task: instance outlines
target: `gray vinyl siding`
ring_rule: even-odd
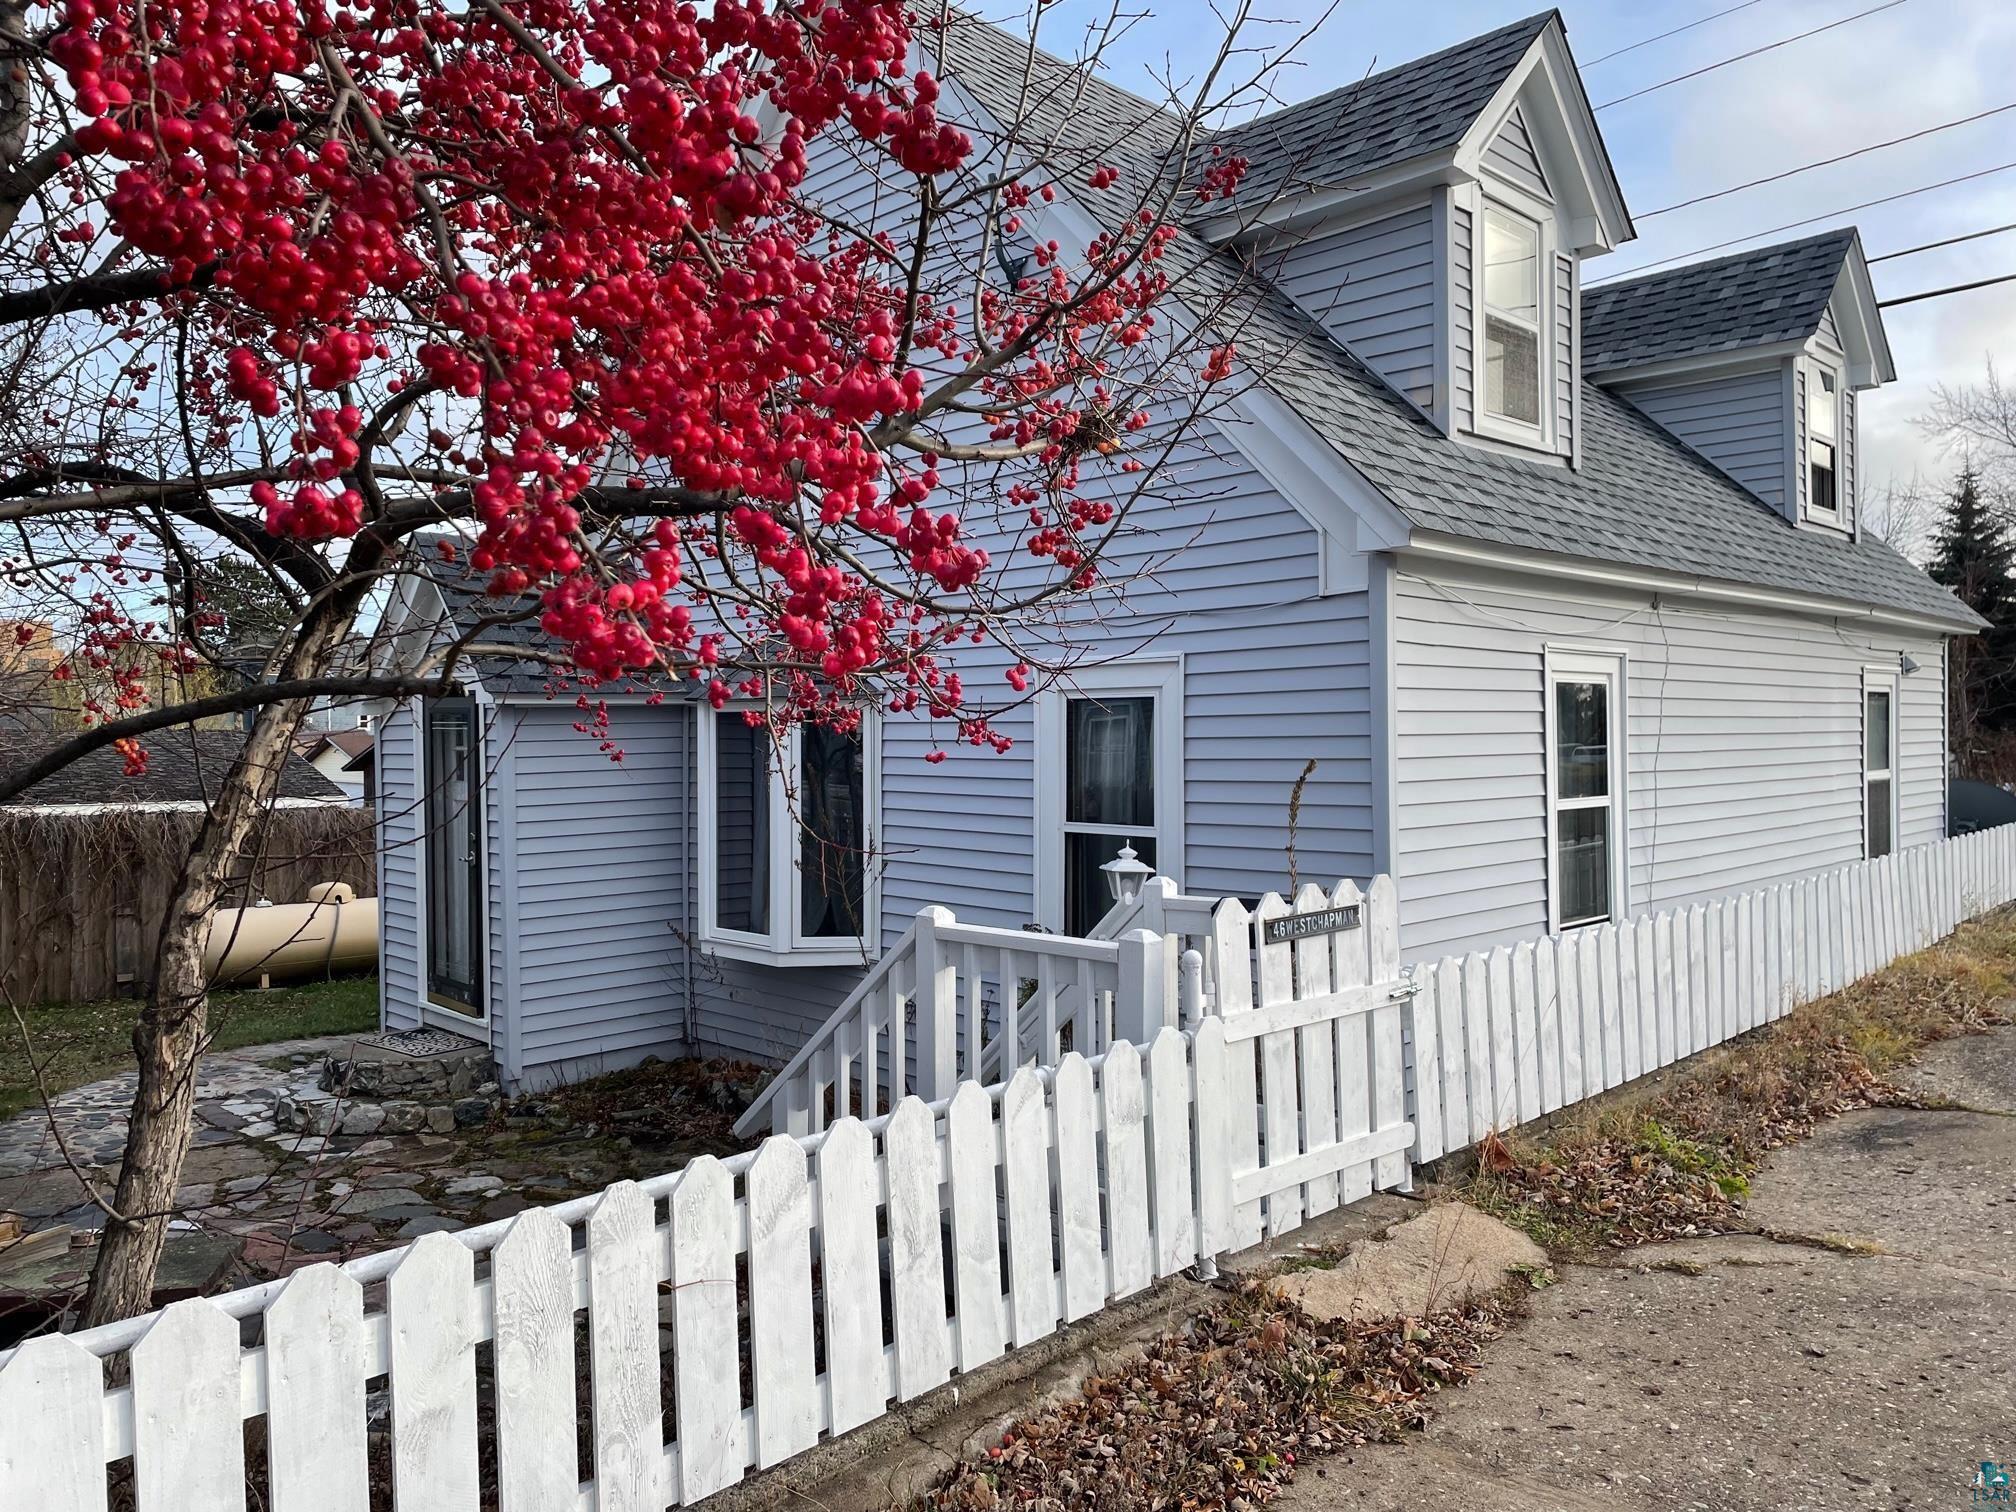
[[[1773,365],[1760,371],[1701,381],[1666,381],[1624,387],[1620,392],[1647,415],[1711,461],[1768,504],[1783,511],[1789,462],[1786,441],[1786,409],[1783,366]]]
[[[1435,372],[1436,289],[1432,210],[1426,202],[1372,222],[1314,234],[1261,252],[1255,259],[1260,270],[1376,371],[1425,409],[1434,403]]]
[[[1557,422],[1556,447],[1564,455],[1574,455],[1576,384],[1575,380],[1576,330],[1576,266],[1572,255],[1556,253],[1555,257],[1554,292],[1555,316],[1554,334],[1555,402]]]
[[[1519,108],[1515,105],[1484,151],[1483,166],[1497,173],[1511,183],[1539,197],[1551,199],[1551,191]]]
[[[1468,431],[1474,424],[1473,312],[1472,275],[1473,249],[1473,218],[1469,207],[1452,202],[1450,209],[1451,236],[1450,261],[1452,284],[1453,373],[1452,378],[1454,424],[1457,431]]]
[[[1508,575],[1403,566],[1394,593],[1396,863],[1405,953],[1410,961],[1536,937],[1548,928],[1543,647],[1622,650],[1626,658],[1628,898],[1633,913],[1681,905],[1858,860],[1862,855],[1861,689],[1864,666],[1897,666],[1902,651],[1921,664],[1900,689],[1900,844],[1925,844],[1943,834],[1944,756],[1940,638],[1863,625],[1839,631],[1829,622],[1756,610],[1655,608],[1649,597]]]
[[[688,787],[690,719],[684,708],[611,704],[608,738],[623,752],[619,763],[598,749],[598,740],[573,728],[578,715],[571,705],[510,706],[501,734],[511,749],[516,909],[515,965],[518,1063],[512,1073],[537,1079],[540,1066],[560,1062],[579,1072],[628,1064],[647,1052],[675,1052],[684,1033],[684,950],[691,827]]]
[[[1844,350],[1830,302],[1822,311],[1816,334],[1819,340],[1836,351]]]
[[[375,737],[380,957],[380,1019],[386,1028],[410,1028],[419,1025],[423,978],[419,924],[421,828],[419,806],[417,703],[409,701],[396,704],[379,724]]]

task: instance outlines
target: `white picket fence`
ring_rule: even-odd
[[[109,1469],[129,1460],[137,1511],[368,1512],[369,1390],[389,1386],[390,1470],[398,1507],[474,1512],[488,1466],[508,1512],[649,1512],[705,1497],[1181,1269],[1409,1179],[1412,1164],[1697,1052],[1850,982],[2016,895],[2016,828],[1959,839],[1742,897],[1401,973],[1391,880],[1218,904],[1207,920],[1179,905],[1162,937],[1138,929],[1084,957],[978,932],[936,959],[959,983],[967,949],[998,948],[995,984],[1043,982],[1042,959],[1112,961],[1103,1012],[1144,1029],[1145,1057],[1125,1038],[932,1101],[902,1094],[888,1116],[850,1114],[867,1065],[904,1064],[899,1013],[872,1018],[876,1036],[827,1041],[794,1104],[807,1120],[838,1109],[820,1132],[771,1136],[757,1150],[337,1266],[312,1264],[287,1279],[0,1353],[0,1510],[104,1512]],[[960,1058],[985,1048],[986,1007],[956,993]],[[1355,908],[1359,926],[1272,937],[1271,922]],[[244,1421],[263,1418],[267,1456],[247,1492]],[[1180,942],[1179,992],[1166,980],[1169,951]],[[996,1016],[996,1035],[1017,1030],[1019,1006]],[[1179,996],[1192,1028],[1171,1023]]]
[[[79,1334],[33,1339],[0,1359],[0,1509],[103,1512],[109,1465],[131,1458],[137,1512],[214,1512],[247,1506],[243,1419],[264,1418],[267,1468],[251,1489],[279,1512],[367,1512],[367,1386],[387,1382],[393,1489],[398,1507],[473,1512],[483,1491],[479,1422],[490,1417],[501,1507],[642,1512],[695,1501],[777,1463],[1179,1270],[1406,1176],[1396,934],[1390,883],[1378,883],[1367,901],[1367,928],[1285,944],[1263,943],[1266,922],[1291,910],[1271,897],[1252,915],[1228,901],[1212,921],[1225,1011],[1187,1032],[1165,1024],[1143,1054],[1123,1039],[1099,1057],[1070,1053],[991,1088],[970,1081],[935,1105],[910,1095],[882,1118],[840,1117],[818,1135],[772,1136],[747,1156],[697,1159],[680,1172],[342,1265],[314,1264],[278,1281]],[[590,1453],[578,1455],[577,1383],[586,1367]],[[1349,882],[1332,895],[1309,889],[1297,907],[1360,902]],[[128,1364],[128,1383],[107,1388],[107,1359]]]
[[[1412,1157],[1423,1162],[1634,1079],[1775,1020],[1939,939],[1968,919],[2016,898],[2016,826],[1959,837],[1712,902],[1413,967],[1418,987],[1411,1022],[1409,1111],[1418,1132]]]

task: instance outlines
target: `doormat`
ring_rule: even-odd
[[[424,1058],[469,1050],[487,1049],[482,1042],[445,1030],[434,1028],[421,1028],[402,1031],[388,1031],[358,1038],[355,1044],[414,1058]]]

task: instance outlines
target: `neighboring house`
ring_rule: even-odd
[[[140,740],[147,758],[144,773],[128,775],[123,755],[107,746],[84,754],[0,805],[0,810],[92,812],[102,810],[159,811],[196,810],[206,807],[244,744],[240,731],[180,728],[158,731]],[[288,755],[279,775],[274,804],[279,807],[342,806],[346,791],[297,754]],[[69,740],[75,732],[0,733],[0,775],[18,771]]]
[[[807,730],[789,738],[782,778],[735,711],[607,688],[613,765],[536,663],[485,670],[462,698],[396,706],[378,731],[384,1020],[440,1022],[490,1038],[508,1078],[537,1083],[675,1049],[786,1058],[926,904],[981,922],[1084,931],[1105,907],[1099,868],[1126,843],[1191,893],[1252,895],[1287,884],[1290,796],[1309,761],[1292,836],[1301,877],[1396,876],[1409,961],[1527,938],[1794,877],[1945,834],[1945,647],[1978,618],[1859,526],[1855,396],[1895,376],[1859,242],[1851,230],[1587,290],[1583,273],[1634,232],[1556,13],[1549,13],[1217,134],[1253,166],[1233,203],[1208,206],[1171,248],[1180,290],[1196,307],[1229,292],[1251,388],[1177,458],[1184,476],[1126,549],[1157,569],[1081,629],[1096,665],[1000,721],[1015,749],[928,764],[935,733],[911,719],[871,719],[858,742]],[[1023,90],[1022,45],[963,20],[947,34],[947,113],[976,122]],[[1172,128],[1157,106],[1095,81],[1034,124],[1097,153],[1117,141],[1151,153]],[[394,607],[399,646],[417,652],[479,603],[481,585],[438,572]],[[830,144],[812,182],[845,221],[873,216],[874,183]],[[1031,213],[1028,235],[1083,246],[1097,223],[1068,193]],[[873,865],[816,865],[824,848],[796,824],[786,788],[834,841],[869,836]],[[978,650],[960,664],[975,688],[1000,671]]]
[[[372,754],[374,739],[368,727],[314,732],[301,754],[309,765],[343,790],[352,803],[360,806],[370,803],[374,795]]]

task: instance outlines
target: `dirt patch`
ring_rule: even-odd
[[[723,1142],[733,1139],[733,1125],[771,1075],[770,1069],[752,1063],[718,1059],[663,1060],[653,1057],[634,1067],[562,1086],[536,1099],[576,1125],[586,1126],[606,1135],[652,1142],[698,1140]]]
[[[1317,1320],[1420,1317],[1469,1304],[1502,1289],[1511,1276],[1545,1271],[1548,1255],[1525,1234],[1460,1203],[1439,1204],[1388,1230],[1378,1241],[1359,1244],[1329,1268],[1300,1267],[1270,1283],[1274,1292]]]

